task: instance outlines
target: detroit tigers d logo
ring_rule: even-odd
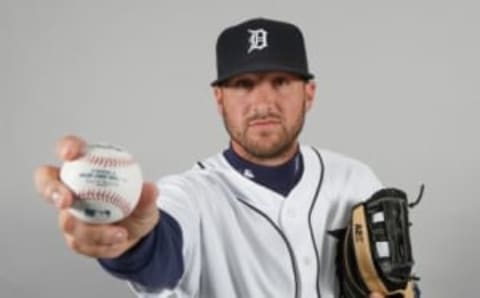
[[[250,29],[248,31],[250,34],[249,40],[250,46],[248,50],[248,54],[255,50],[261,50],[267,47],[268,46],[267,39],[267,31],[263,29],[258,29],[254,30]]]

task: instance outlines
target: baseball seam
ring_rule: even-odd
[[[113,158],[95,155],[86,155],[86,160],[93,165],[103,167],[124,167],[132,165],[135,161],[131,158],[126,157],[124,158],[117,158],[119,157]]]
[[[119,208],[122,212],[124,216],[128,216],[130,209],[130,205],[128,204],[126,199],[117,193],[112,192],[104,190],[88,189],[77,194],[77,198],[81,200],[94,200],[102,202],[111,204]]]

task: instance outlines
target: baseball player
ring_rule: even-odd
[[[138,297],[196,297],[223,298],[227,297],[326,298],[339,297],[334,263],[337,241],[328,231],[344,227],[351,207],[381,188],[381,184],[369,167],[358,161],[333,152],[302,144],[298,140],[306,115],[314,101],[315,85],[308,67],[302,32],[293,24],[266,19],[252,19],[226,29],[218,37],[216,49],[218,77],[212,84],[216,104],[231,140],[227,149],[199,162],[191,169],[183,173],[161,178],[157,184],[145,183],[139,204],[129,217],[117,224],[89,225],[77,220],[66,211],[74,199],[71,192],[58,180],[59,168],[45,165],[36,171],[35,181],[38,192],[59,208],[60,227],[70,248],[78,253],[98,259],[99,264],[111,274],[127,281]],[[59,140],[57,152],[62,160],[71,160],[80,156],[87,143],[78,137],[69,136]],[[384,297],[376,292],[369,297]]]

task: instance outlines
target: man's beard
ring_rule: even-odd
[[[263,160],[268,159],[281,157],[289,153],[292,147],[297,145],[297,139],[301,131],[302,131],[305,119],[306,110],[303,106],[301,113],[297,118],[292,126],[288,129],[282,121],[280,124],[280,131],[276,131],[277,136],[273,141],[265,142],[260,133],[260,138],[253,138],[248,136],[248,132],[249,128],[248,123],[255,120],[259,120],[271,118],[275,119],[279,119],[279,116],[270,114],[259,116],[254,116],[248,119],[243,127],[232,127],[228,114],[223,110],[223,117],[224,125],[232,140],[237,143],[252,157]],[[264,137],[268,137],[266,132]],[[269,134],[273,132],[268,132]]]

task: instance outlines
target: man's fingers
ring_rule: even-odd
[[[44,198],[50,203],[61,209],[69,207],[73,201],[73,195],[65,185],[59,181],[59,171],[58,167],[48,166],[49,165],[40,167],[35,171],[34,176],[34,182],[36,189],[41,195]]]
[[[53,166],[46,165],[40,167],[35,170],[34,175],[34,182],[37,192],[41,194],[41,195],[45,195],[44,190],[45,192],[45,187],[50,181],[59,179],[59,170],[58,168]]]
[[[73,196],[69,189],[60,181],[59,174],[60,171],[58,167],[46,165],[38,168],[34,174],[34,183],[38,193],[49,202],[54,204],[58,208],[63,209],[71,206],[73,200]],[[56,150],[59,158],[64,161],[67,160],[71,160],[80,157],[86,149],[86,142],[80,138],[75,136],[65,136],[57,142]]]
[[[84,154],[85,150],[86,150],[87,144],[84,140],[76,136],[69,135],[64,137],[60,139],[57,143],[56,149],[57,155],[61,160],[72,160],[77,158]]]
[[[76,218],[67,211],[61,211],[59,218],[59,225],[62,231],[74,239],[77,244],[81,244],[83,246],[110,246],[125,243],[127,239],[127,231],[122,227],[114,225],[88,224]]]
[[[99,258],[115,258],[121,255],[125,250],[125,246],[123,243],[111,245],[89,245],[78,241],[70,235],[65,234],[65,240],[69,248],[74,251],[80,254],[84,255],[88,257]]]
[[[122,227],[114,225],[95,225],[86,223],[76,218],[66,210],[60,212],[59,217],[59,226],[63,233],[66,242],[69,248],[76,252],[89,257],[100,258],[112,258],[117,257],[123,253],[129,246],[127,239],[127,231]]]
[[[385,296],[377,292],[374,292],[370,294],[369,297],[370,298],[385,298]]]

